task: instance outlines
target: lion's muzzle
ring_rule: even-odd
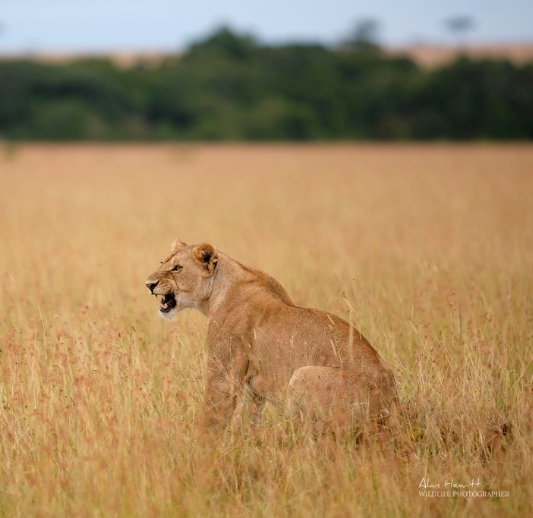
[[[159,283],[159,281],[155,281],[147,280],[146,283],[147,288],[149,289],[152,294],[154,289]]]
[[[172,291],[168,291],[166,294],[162,294],[160,288],[158,293],[154,292],[155,288],[159,285],[159,280],[148,279],[146,282],[147,287],[153,295],[162,295],[161,305],[159,309],[160,313],[168,313],[177,306],[177,302],[174,294]]]

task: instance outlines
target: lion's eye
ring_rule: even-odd
[[[182,269],[182,266],[178,265],[177,265],[173,267],[171,271],[178,271]]]

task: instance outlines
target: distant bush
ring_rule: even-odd
[[[239,35],[224,27],[204,40],[196,42],[182,57],[168,58],[155,67],[141,65],[125,70],[104,59],[81,60],[65,65],[48,65],[28,61],[0,62],[0,138],[14,139],[77,140],[83,139],[112,140],[146,139],[151,140],[191,139],[209,140],[460,139],[533,139],[533,64],[517,66],[505,61],[473,61],[463,58],[437,70],[422,70],[411,59],[387,57],[376,45],[345,45],[339,49],[330,49],[317,45],[264,46],[248,35]]]

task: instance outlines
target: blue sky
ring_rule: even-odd
[[[359,19],[372,18],[381,22],[381,42],[392,45],[404,45],[414,43],[450,43],[454,39],[447,33],[443,20],[455,15],[467,15],[475,19],[475,28],[464,38],[470,42],[493,43],[518,42],[533,42],[533,0],[450,0],[446,1],[426,0],[375,0],[371,2],[356,0],[272,0],[265,1],[243,0],[149,0],[0,0],[0,53],[39,52],[67,52],[133,50],[138,51],[183,50],[190,41],[202,37],[218,25],[227,24],[239,30],[251,32],[265,42],[312,41],[328,44],[337,42],[345,36]]]

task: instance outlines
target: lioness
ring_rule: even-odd
[[[189,246],[176,239],[160,266],[145,283],[152,294],[162,296],[159,314],[169,321],[184,308],[196,308],[208,318],[207,352],[208,362],[203,419],[206,425],[223,428],[230,422],[238,399],[244,402],[240,411],[255,421],[259,420],[265,402],[269,401],[292,414],[315,423],[341,423],[350,427],[359,425],[368,420],[383,421],[395,407],[396,397],[395,379],[392,372],[368,342],[355,328],[339,317],[319,310],[296,307],[282,286],[266,273],[243,265],[219,251],[211,244]]]

